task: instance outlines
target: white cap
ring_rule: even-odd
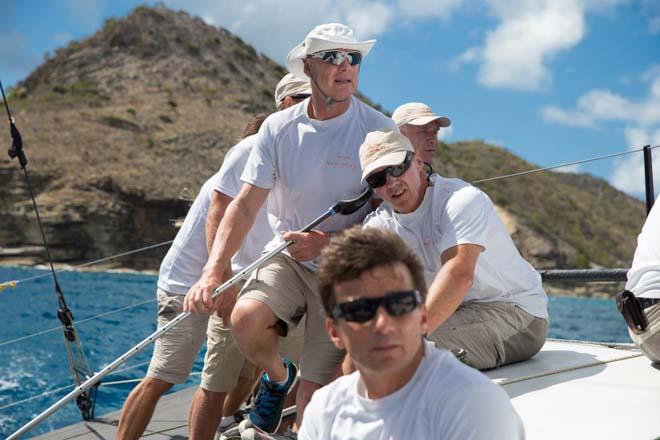
[[[359,155],[362,174],[361,175],[362,181],[373,171],[378,168],[396,165],[403,163],[408,152],[415,152],[414,148],[408,138],[401,134],[391,130],[384,129],[368,133],[359,150]]]
[[[342,24],[334,23],[317,25],[312,31],[310,31],[304,40],[290,51],[287,58],[287,66],[290,72],[300,78],[306,78],[303,66],[303,59],[312,54],[322,51],[336,49],[344,49],[357,51],[361,53],[363,58],[365,58],[377,40],[358,41],[354,36],[352,29]]]
[[[392,118],[399,127],[406,124],[415,125],[424,125],[432,121],[437,120],[440,127],[447,127],[451,125],[450,119],[446,117],[437,116],[428,105],[416,102],[403,104],[397,108],[392,115]]]
[[[295,76],[291,73],[287,73],[278,83],[275,90],[275,103],[277,108],[280,108],[285,97],[297,95],[311,95],[311,86],[308,78],[303,80]]]

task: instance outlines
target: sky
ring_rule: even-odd
[[[390,112],[405,102],[425,102],[439,114],[450,117],[452,125],[439,134],[447,142],[478,139],[503,147],[536,165],[544,167],[637,149],[647,144],[660,146],[660,0],[263,0],[166,0],[158,3],[202,18],[206,23],[226,28],[284,66],[287,52],[301,41],[316,24],[341,21],[353,28],[358,38],[379,40],[362,63],[359,89]],[[0,79],[6,87],[15,85],[59,47],[97,32],[108,17],[120,18],[144,2],[129,0],[0,0]],[[641,198],[644,190],[641,152],[616,158],[566,167],[562,172],[588,172],[608,180],[615,187]],[[660,148],[654,150],[655,188],[660,190]]]

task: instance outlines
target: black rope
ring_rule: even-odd
[[[57,315],[62,325],[70,368],[75,382],[78,386],[90,377],[93,373],[85,356],[74,325],[74,317],[66,302],[54,268],[48,244],[36,201],[29,172],[27,168],[28,162],[23,149],[22,137],[16,126],[10,111],[3,87],[0,81],[0,89],[9,121],[12,144],[8,152],[11,159],[18,158],[19,164],[23,171],[34,209],[53,280],[58,303]],[[96,392],[96,387],[87,392],[83,393],[77,399],[78,406],[84,421],[93,418]]]
[[[538,270],[541,276],[543,281],[581,281],[588,282],[607,281],[614,282],[627,281],[627,275],[628,269],[620,268],[609,268],[605,269],[576,269],[554,270]]]

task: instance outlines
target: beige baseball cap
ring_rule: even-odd
[[[399,127],[406,124],[415,125],[424,125],[432,121],[437,120],[440,127],[447,127],[451,125],[451,122],[449,118],[441,116],[437,116],[427,104],[413,102],[404,104],[398,107],[392,115],[392,118]]]
[[[363,181],[371,172],[379,168],[401,164],[405,159],[407,152],[415,152],[414,148],[408,138],[397,132],[390,130],[384,129],[368,133],[359,150],[359,155],[362,174],[360,175]]]
[[[277,108],[279,109],[285,97],[299,95],[311,95],[311,86],[308,78],[304,79],[300,79],[291,73],[287,73],[278,83],[275,90],[275,103]]]

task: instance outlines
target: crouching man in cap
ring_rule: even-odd
[[[280,424],[283,402],[296,380],[299,371],[295,364],[278,353],[278,337],[294,330],[305,315],[304,346],[300,364],[300,384],[297,401],[299,419],[314,390],[331,381],[344,354],[333,346],[325,330],[323,310],[316,290],[316,259],[332,233],[362,222],[368,210],[366,206],[352,214],[332,216],[311,232],[297,233],[338,201],[353,198],[363,191],[359,167],[359,147],[368,132],[384,127],[397,128],[389,118],[355,98],[360,63],[376,41],[358,41],[350,28],[340,24],[324,24],[313,29],[302,42],[289,53],[287,65],[291,73],[302,79],[310,78],[312,96],[301,103],[267,118],[259,132],[241,179],[244,183],[239,194],[229,205],[221,223],[201,280],[188,295],[193,303],[210,304],[213,289],[220,284],[222,274],[242,242],[260,207],[268,200],[268,219],[276,236],[264,248],[267,253],[287,241],[293,242],[284,252],[274,257],[254,272],[240,293],[231,317],[233,335],[240,350],[248,359],[264,371],[255,405],[249,415],[249,426],[243,425],[244,431],[257,431],[257,435],[275,432]]]
[[[491,201],[485,193],[459,179],[448,179],[435,174],[427,175],[423,162],[405,136],[391,131],[377,131],[368,134],[360,149],[362,177],[385,202],[365,220],[364,225],[397,232],[422,260],[429,289],[426,300],[429,339],[439,347],[466,350],[468,362],[476,368],[485,369],[528,359],[539,351],[545,342],[547,330],[547,299],[538,273],[522,258],[498,216]]]
[[[438,133],[441,128],[445,128],[451,125],[450,119],[446,117],[436,115],[428,105],[421,103],[411,102],[400,106],[392,113],[392,118],[399,128],[400,132],[409,139],[413,146],[418,157],[425,163],[432,164],[434,158],[438,147]]]
[[[342,377],[316,392],[307,408],[298,439],[304,440],[347,439],[523,439],[524,434],[521,422],[504,391],[481,373],[460,363],[452,354],[423,339],[427,326],[427,315],[424,303],[426,292],[424,269],[415,254],[396,233],[370,228],[363,229],[356,227],[333,239],[323,252],[319,269],[319,289],[326,315],[326,326],[331,339],[338,348],[345,349],[357,368],[356,372]]]

